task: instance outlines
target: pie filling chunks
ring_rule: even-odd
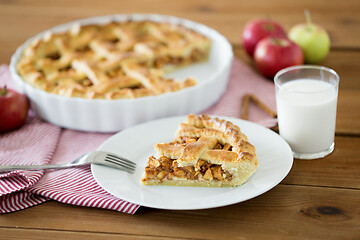
[[[168,143],[159,143],[155,145],[155,149],[160,158],[150,156],[141,181],[144,185],[198,186],[205,187],[229,187],[238,186],[244,183],[256,170],[258,163],[254,146],[248,140],[238,127],[230,122],[216,118],[211,118],[206,115],[197,116],[189,114],[185,123],[181,123],[175,135],[175,141]]]
[[[43,38],[32,41],[24,50],[16,68],[22,79],[35,87],[50,93],[71,97],[114,99],[135,98],[158,95],[181,90],[196,85],[196,80],[189,77],[180,82],[173,79],[165,77],[165,74],[179,67],[207,60],[211,45],[211,40],[197,32],[180,25],[163,22],[141,21],[127,21],[125,22],[113,22],[102,25],[73,25],[68,31],[60,33],[46,33]]]

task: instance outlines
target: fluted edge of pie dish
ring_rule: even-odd
[[[152,14],[118,14],[113,15],[94,17],[66,23],[52,28],[40,33],[29,39],[16,50],[11,59],[10,66],[10,73],[19,90],[26,94],[30,100],[32,106],[39,117],[56,125],[74,130],[104,132],[115,132],[139,123],[164,117],[174,116],[200,112],[215,104],[224,92],[226,88],[230,73],[233,56],[231,44],[220,34],[217,31],[199,23],[184,19],[171,16]],[[32,41],[42,37],[47,31],[56,32],[62,32],[67,30],[75,23],[80,23],[81,25],[96,24],[105,24],[112,21],[120,22],[130,19],[136,21],[147,20],[179,24],[198,32],[217,42],[221,48],[221,52],[223,61],[215,62],[221,64],[217,71],[213,74],[205,81],[201,82],[195,86],[178,91],[161,95],[132,99],[120,99],[114,100],[96,99],[70,98],[58,95],[52,94],[34,87],[22,80],[21,76],[16,72],[16,65],[20,58],[25,47]]]

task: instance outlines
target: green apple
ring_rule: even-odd
[[[297,43],[302,49],[304,53],[305,63],[317,63],[324,59],[328,53],[330,49],[330,39],[328,33],[321,27],[315,24],[311,23],[309,12],[305,11],[305,14],[307,19],[307,23],[295,25],[289,32],[289,38],[293,41]]]

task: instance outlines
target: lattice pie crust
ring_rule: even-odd
[[[177,67],[208,59],[211,42],[208,38],[194,31],[179,25],[146,21],[137,22],[133,21],[127,22],[114,22],[104,25],[91,25],[85,26],[75,25],[65,33],[46,33],[42,39],[35,40],[25,48],[23,54],[16,67],[19,74],[24,80],[35,87],[51,93],[71,97],[115,99],[146,97],[176,91],[196,85],[196,80],[188,78],[180,82],[165,78],[163,74]]]
[[[206,115],[197,116],[189,114],[185,123],[181,123],[175,135],[175,141],[168,143],[159,143],[155,145],[155,149],[160,157],[155,159],[154,155],[150,157],[141,180],[144,185],[150,185],[198,186],[205,187],[229,187],[238,186],[244,183],[257,169],[258,163],[254,146],[248,140],[247,136],[242,133],[239,127],[230,122],[216,118],[212,118]]]

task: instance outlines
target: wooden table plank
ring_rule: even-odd
[[[48,230],[40,229],[42,230],[27,229],[5,228],[0,228],[0,239],[4,239],[8,240],[13,239],[17,240],[21,239],[34,240],[64,239],[69,240],[100,240],[98,239],[115,240],[121,239],[130,240],[145,240],[154,239],[154,236],[140,236],[135,234],[133,235],[124,234],[104,233],[83,232],[79,232],[56,230]],[[178,239],[180,240],[185,238],[176,238],[170,237],[156,236],[156,239],[163,240]]]
[[[82,18],[101,15],[124,13],[155,13],[179,16],[203,23],[217,30],[228,38],[233,44],[241,44],[241,34],[246,22],[254,18],[269,16],[281,23],[288,31],[293,25],[304,22],[303,10],[308,8],[312,11],[313,21],[324,27],[330,33],[333,47],[340,48],[360,49],[360,32],[357,28],[360,24],[360,17],[358,13],[357,0],[341,1],[327,1],[326,5],[321,1],[306,0],[297,2],[284,0],[260,1],[241,1],[235,0],[217,1],[199,0],[195,2],[191,0],[186,0],[164,5],[162,0],[149,1],[145,0],[129,1],[87,1],[85,5],[83,1],[62,0],[64,1],[45,0],[27,1],[28,0],[8,1],[2,0],[0,4],[0,43],[1,47],[0,54],[0,63],[7,63],[15,48],[31,36],[56,25]]]
[[[336,134],[347,135],[360,136],[360,90],[341,90],[339,94],[338,104],[336,128]]]
[[[323,186],[347,188],[360,189],[360,171],[359,173],[360,165],[360,138],[350,137],[336,136],[335,141],[335,149],[333,153],[322,159],[310,160],[295,160],[292,168],[288,176],[283,180],[282,184],[310,185],[313,186]]]
[[[356,210],[360,201],[360,191],[347,189],[280,185],[260,196],[248,201],[230,206],[205,210],[187,211],[175,211],[141,208],[137,214],[129,215],[101,209],[91,209],[61,204],[56,202],[50,202],[18,212],[0,216],[0,226],[11,228],[17,227],[19,231],[24,228],[29,229],[38,229],[83,232],[120,233],[128,235],[137,234],[137,235],[170,237],[198,239],[232,239],[236,238],[263,239],[278,239],[282,237],[289,239],[298,238],[307,239],[344,239],[344,235],[348,239],[356,239],[360,237],[360,212]]]

